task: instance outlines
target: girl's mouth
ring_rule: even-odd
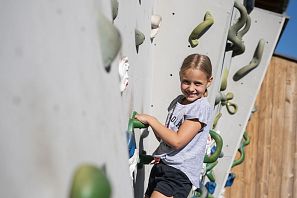
[[[187,94],[188,99],[189,98],[193,98],[197,97],[197,94]]]

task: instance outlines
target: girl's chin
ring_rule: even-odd
[[[189,97],[185,98],[189,101],[191,101],[191,102],[196,100],[197,99],[199,98],[197,97]]]
[[[192,102],[198,99],[200,97],[196,96],[186,96],[185,98],[188,102]]]

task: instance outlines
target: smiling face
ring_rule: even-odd
[[[198,69],[190,68],[189,68],[185,70],[180,74],[180,78],[181,86],[180,84],[181,91],[185,97],[185,99],[184,103],[187,104],[191,103],[200,98],[204,96],[206,89],[210,86],[212,79],[213,78],[208,78],[206,74],[202,71]]]

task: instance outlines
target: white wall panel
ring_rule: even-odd
[[[113,70],[108,74],[104,69],[101,60],[97,26],[97,12],[101,10],[95,6],[94,1],[72,1],[70,6],[68,1],[32,1],[23,2],[17,1],[2,1],[0,8],[0,43],[0,88],[1,92],[0,105],[0,154],[1,158],[0,181],[1,197],[68,197],[72,176],[78,165],[89,162],[99,166],[105,165],[107,174],[112,183],[113,191],[113,197],[133,197],[128,171],[126,137],[121,128],[121,123],[120,108],[120,94],[118,90],[118,72]]]
[[[263,10],[255,8],[250,15],[252,20],[251,28],[245,36],[244,41],[246,48],[245,52],[241,55],[236,56],[232,59],[228,79],[228,84],[225,92],[232,92],[234,95],[232,102],[238,105],[238,112],[231,116],[223,105],[222,110],[222,116],[218,122],[217,129],[220,131],[224,141],[223,149],[224,157],[219,160],[219,164],[214,168],[215,172],[217,187],[215,193],[216,197],[224,187],[226,180],[242,138],[257,95],[269,63],[277,41],[284,22],[284,16]],[[233,81],[233,75],[241,68],[250,62],[260,39],[265,39],[265,45],[262,59],[258,67],[253,70],[244,77],[238,81]]]
[[[172,99],[181,93],[178,72],[184,58],[191,53],[199,53],[208,55],[212,61],[213,67],[213,73],[215,80],[209,91],[209,101],[213,104],[220,85],[220,78],[224,55],[228,30],[231,20],[233,8],[233,1],[200,1],[190,0],[186,1],[170,0],[160,0],[155,2],[154,9],[154,14],[162,15],[162,22],[159,32],[153,42],[152,51],[153,49],[153,61],[152,96],[150,112],[162,122],[165,122],[168,106]],[[199,40],[199,45],[191,49],[188,39],[193,29],[204,20],[204,15],[208,10],[214,18],[214,24],[208,30]],[[144,140],[145,144],[144,148],[150,153],[157,147],[158,143],[151,132],[148,137]],[[147,166],[146,174],[149,174],[150,166]]]

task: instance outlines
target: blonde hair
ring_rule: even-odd
[[[210,79],[212,76],[212,65],[210,60],[208,56],[207,55],[195,54],[191,54],[185,58],[179,72],[180,78],[184,72],[189,69],[197,69],[203,71],[206,75],[207,79]]]

